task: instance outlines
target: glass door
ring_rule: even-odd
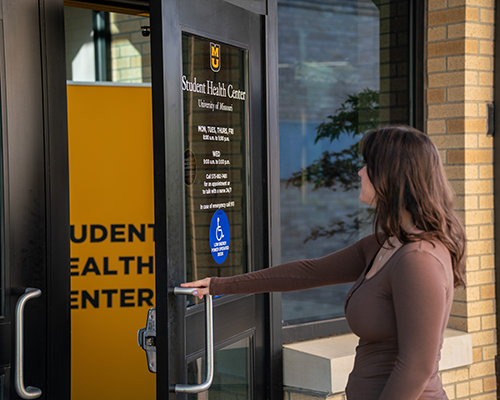
[[[0,399],[16,400],[21,398],[64,399],[69,398],[69,286],[68,273],[69,245],[68,234],[69,218],[68,213],[67,142],[65,114],[61,111],[65,103],[64,71],[58,63],[64,51],[57,38],[63,22],[59,16],[63,5],[51,0],[42,3],[25,0],[2,0],[0,4],[0,287]]]
[[[221,296],[213,300],[213,367],[208,362],[208,369],[213,371],[213,380],[209,389],[196,393],[190,386],[205,383],[208,376],[205,320],[208,304],[186,294],[175,294],[175,288],[183,282],[210,276],[230,276],[266,267],[267,246],[264,233],[266,203],[264,199],[263,158],[265,133],[262,117],[265,97],[262,64],[262,16],[220,0],[151,1],[151,25],[154,159],[155,179],[156,318],[157,398],[185,399],[266,399],[266,340],[264,327],[266,315],[264,295]]]

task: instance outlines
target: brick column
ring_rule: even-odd
[[[496,331],[494,273],[493,198],[493,140],[486,136],[486,104],[493,101],[493,50],[494,2],[490,0],[428,0],[427,61],[427,132],[439,149],[447,174],[457,195],[456,208],[462,217],[468,237],[467,278],[467,289],[457,289],[449,326],[472,333],[473,342],[473,364],[468,368],[445,372],[441,376],[450,399],[496,399],[495,359],[496,351]]]

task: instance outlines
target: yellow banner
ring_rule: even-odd
[[[151,87],[79,85],[68,85],[68,100],[71,245],[71,325],[72,329],[71,374],[72,400],[100,400],[131,399],[152,400],[156,398],[156,376],[148,371],[145,352],[137,346],[137,330],[146,325],[147,310],[154,305],[154,227]]]

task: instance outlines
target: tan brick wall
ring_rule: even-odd
[[[450,399],[496,399],[496,384],[494,360],[496,353],[496,321],[495,312],[493,210],[493,140],[486,136],[486,104],[493,101],[493,66],[494,0],[428,0],[427,21],[427,85],[426,89],[427,109],[426,130],[439,149],[448,177],[457,195],[456,206],[465,226],[468,238],[467,277],[467,288],[457,290],[449,326],[472,333],[473,341],[473,363],[470,367],[442,372],[442,381]]]
[[[141,26],[149,26],[149,18],[124,14],[110,13],[111,37],[112,82],[136,83],[151,82],[151,67],[150,44],[150,37],[143,37],[141,31]]]

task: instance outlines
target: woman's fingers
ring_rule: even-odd
[[[180,287],[193,288],[198,288],[198,290],[193,292],[193,295],[197,296],[201,299],[204,295],[209,294],[209,292],[210,278],[204,278],[204,279],[191,282],[182,283]]]
[[[210,278],[203,278],[205,279],[189,282],[183,283],[182,282],[181,287],[198,287],[200,288],[205,287],[209,287],[210,283]]]
[[[200,288],[196,291],[192,293],[194,294],[192,295],[200,297],[198,298],[201,299],[202,299],[204,295],[209,294],[209,289],[207,288]]]
[[[203,280],[200,280],[196,281],[183,283],[182,282],[181,287],[188,287],[186,288],[193,287],[203,287],[207,286],[203,284]]]

